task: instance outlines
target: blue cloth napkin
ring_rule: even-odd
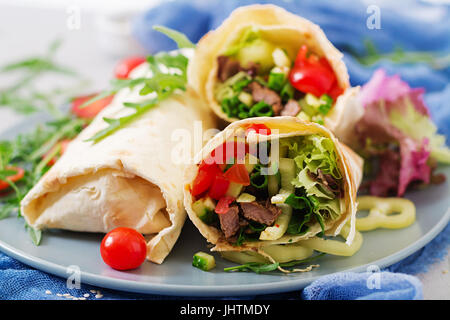
[[[162,4],[146,12],[135,20],[133,31],[136,37],[150,53],[174,49],[176,44],[151,29],[153,25],[159,24],[184,32],[194,43],[209,30],[218,26],[236,6],[257,3],[273,3],[313,21],[320,25],[332,43],[345,54],[344,59],[349,71],[352,85],[361,85],[368,81],[376,68],[384,68],[390,74],[397,73],[413,87],[424,87],[427,91],[425,99],[430,109],[432,117],[442,133],[449,139],[450,135],[450,109],[447,104],[450,99],[450,68],[434,69],[425,63],[413,64],[396,64],[387,60],[382,60],[371,66],[363,66],[350,54],[350,50],[364,53],[363,39],[370,38],[380,52],[388,52],[399,45],[406,50],[433,51],[440,54],[450,54],[450,21],[448,5],[430,5],[415,1],[373,3],[379,8],[381,19],[381,29],[370,29],[365,25],[369,16],[368,5],[351,0],[331,1],[306,0],[294,1],[211,0],[207,1],[193,0],[180,0]],[[427,271],[430,265],[445,258],[450,242],[450,224],[438,236],[425,247],[403,260],[379,272],[351,273],[339,273],[320,278],[300,292],[291,292],[281,294],[241,297],[245,299],[423,299],[420,280],[412,275]],[[97,299],[182,299],[186,297],[174,297],[134,294],[98,288],[82,284],[80,289],[67,289],[65,280],[31,268],[0,252],[0,299],[70,299],[74,298]]]

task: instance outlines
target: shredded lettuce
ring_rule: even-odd
[[[319,168],[323,174],[330,174],[336,179],[341,179],[342,176],[338,168],[335,150],[333,141],[329,138],[316,135],[309,135],[307,136],[298,137],[287,139],[282,139],[280,142],[280,147],[287,147],[289,156],[290,158],[294,159],[299,170],[299,172],[305,168],[308,168],[310,172],[317,174]]]
[[[298,188],[304,187],[308,195],[312,195],[323,198],[328,199],[332,199],[334,196],[334,194],[329,192],[321,188],[321,184],[317,181],[312,179],[308,174],[309,169],[306,167],[300,171],[296,179],[292,182],[295,187]]]
[[[297,137],[280,140],[280,147],[287,149],[289,158],[294,159],[297,169],[296,178],[291,182],[297,190],[305,193],[305,197],[300,197],[291,195],[286,202],[291,205],[299,199],[303,200],[308,206],[307,206],[315,216],[317,221],[323,225],[324,219],[337,219],[341,214],[339,199],[330,190],[325,187],[319,179],[315,179],[311,174],[318,174],[319,170],[324,174],[330,175],[335,179],[337,183],[341,183],[342,177],[340,170],[338,168],[334,144],[330,138],[314,135]],[[289,229],[291,233],[295,230],[304,232],[305,220],[310,220],[310,215],[305,214],[301,217],[294,214]],[[305,202],[306,197],[310,202]]]

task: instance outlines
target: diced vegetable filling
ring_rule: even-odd
[[[211,153],[211,157],[200,164],[198,173],[192,185],[191,192],[195,199],[193,210],[203,222],[220,230],[227,241],[240,246],[244,241],[267,240],[276,240],[285,235],[300,235],[306,233],[312,224],[320,223],[323,234],[326,221],[338,219],[341,214],[341,199],[343,195],[343,178],[338,166],[334,144],[330,138],[314,135],[308,135],[257,143],[257,148],[251,148],[243,142],[231,142],[236,148],[231,156],[222,154],[217,150],[225,150],[228,142],[217,148]],[[278,143],[280,158],[275,160],[270,158],[273,143]],[[259,157],[262,148],[266,149],[270,162],[262,161]],[[260,124],[256,126],[250,126],[247,130],[271,131]],[[224,164],[223,159],[234,159],[231,164]],[[238,154],[238,149],[243,150],[242,154]],[[238,144],[244,144],[239,149]]]
[[[239,41],[221,55],[217,57],[218,67],[217,77],[219,81],[215,89],[215,97],[224,112],[228,117],[241,119],[260,116],[295,116],[322,124],[337,98],[344,91],[339,87],[335,74],[326,58],[310,52],[306,45],[301,46],[294,62],[289,56],[286,49],[274,45],[261,37],[257,30],[248,29]]]

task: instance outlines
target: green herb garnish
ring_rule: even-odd
[[[369,39],[365,39],[364,41],[366,52],[362,54],[351,48],[347,48],[350,54],[354,56],[357,60],[360,63],[367,66],[371,66],[381,60],[388,60],[397,64],[420,63],[425,63],[436,69],[444,69],[450,66],[450,55],[437,55],[436,53],[428,51],[406,51],[399,46],[396,47],[392,52],[384,53],[380,53],[373,42]]]
[[[164,34],[173,40],[177,43],[178,48],[195,48],[195,44],[192,43],[187,37],[187,36],[182,33],[164,26],[159,25],[155,25],[154,27],[153,25],[153,29],[160,32]]]
[[[300,260],[296,260],[284,263],[274,262],[276,263],[268,263],[252,262],[232,267],[223,268],[227,272],[233,271],[238,272],[250,272],[261,273],[273,271],[280,267],[285,268],[289,268],[312,261],[321,257],[326,253],[320,253],[316,255],[305,259]],[[291,269],[287,271],[292,271]]]
[[[0,106],[7,107],[19,113],[28,114],[40,111],[44,111],[55,117],[61,117],[62,113],[57,106],[68,101],[70,97],[76,94],[86,84],[86,80],[79,81],[75,86],[56,88],[46,92],[41,89],[36,88],[42,80],[42,78],[50,74],[66,77],[74,77],[79,78],[77,74],[69,68],[58,64],[55,60],[55,55],[62,42],[57,40],[50,45],[46,54],[32,57],[0,67],[0,75],[21,74],[20,78],[10,86],[0,90]]]
[[[142,96],[151,95],[149,99],[141,103],[124,103],[124,106],[135,109],[135,113],[118,118],[102,118],[109,125],[87,140],[96,143],[138,118],[143,114],[157,106],[161,102],[170,96],[176,90],[186,91],[188,57],[180,53],[172,53],[162,52],[152,56],[148,56],[147,61],[152,72],[151,76],[147,78],[141,78],[121,80],[113,80],[111,89],[104,92],[85,103],[82,107],[91,103],[97,100],[115,93],[121,89],[128,87],[132,89],[138,85],[143,86],[138,93]],[[157,27],[154,29],[164,33],[173,39],[182,48],[194,46],[188,40],[183,38],[179,32],[163,27]]]
[[[83,119],[76,119],[68,117],[39,126],[33,132],[26,134],[22,134],[10,141],[4,141],[0,142],[0,180],[7,181],[10,185],[11,190],[7,193],[6,189],[0,198],[0,219],[6,218],[15,212],[18,217],[22,217],[20,210],[20,203],[25,196],[49,168],[48,163],[55,154],[55,151],[43,156],[61,139],[71,139],[78,135],[87,121]],[[6,166],[19,167],[25,170],[25,174],[22,179],[14,183],[5,179],[11,174],[5,168]],[[32,241],[38,246],[42,238],[42,232],[34,229],[25,222],[25,227]]]

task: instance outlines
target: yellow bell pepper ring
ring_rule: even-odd
[[[415,221],[416,213],[416,209],[414,203],[409,200],[402,198],[383,198],[371,196],[362,196],[357,198],[358,206],[358,211],[365,210],[369,210],[368,216],[356,219],[356,229],[360,231],[370,231],[378,228],[397,229],[408,227]]]

